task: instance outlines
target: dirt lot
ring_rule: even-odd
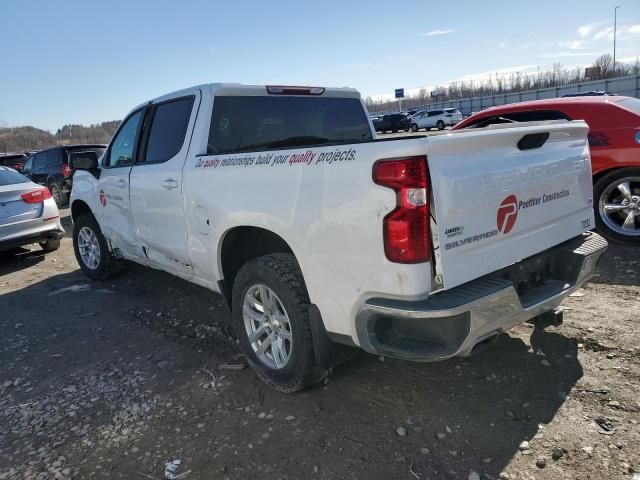
[[[0,255],[0,479],[165,478],[165,462],[181,460],[174,473],[186,479],[522,479],[629,479],[640,467],[640,266],[637,249],[612,245],[592,283],[567,301],[564,326],[537,329],[522,325],[474,357],[433,364],[415,364],[362,354],[334,371],[327,383],[291,396],[275,393],[258,381],[249,369],[227,370],[224,365],[242,365],[229,324],[229,313],[219,296],[163,273],[133,266],[115,280],[103,283],[88,282],[77,267],[69,237],[58,252],[44,256],[34,247]]]

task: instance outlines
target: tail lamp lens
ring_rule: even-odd
[[[383,226],[384,248],[386,257],[392,262],[409,264],[427,262],[430,257],[429,227],[428,183],[427,160],[425,156],[417,156],[404,158],[381,160],[375,163],[373,169],[373,179],[376,184],[393,189],[397,194],[396,208],[383,219]]]
[[[47,188],[43,187],[42,188],[35,190],[26,193],[21,195],[22,200],[27,203],[31,204],[43,202],[45,200],[52,198],[51,194]]]

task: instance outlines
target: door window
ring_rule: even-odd
[[[167,101],[156,106],[152,115],[151,126],[149,130],[146,150],[142,160],[146,163],[153,163],[164,162],[172,158],[181,150],[185,137],[194,100],[193,96]]]
[[[145,110],[139,110],[130,116],[123,124],[116,135],[112,143],[106,160],[105,165],[109,167],[115,167],[129,165],[133,163],[135,157],[136,141],[143,116]]]

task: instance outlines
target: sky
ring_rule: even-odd
[[[100,0],[0,0],[0,127],[31,125],[54,132],[65,123],[88,124],[123,118],[135,105],[169,92],[201,83],[226,82],[356,87],[364,96],[390,95],[395,88],[416,89],[467,78],[479,78],[488,72],[534,72],[560,62],[567,66],[587,66],[599,55],[613,52],[613,8],[618,5],[617,59],[630,61],[640,54],[640,0],[503,1],[499,0],[439,2],[412,0],[393,2],[373,0],[326,1],[319,2],[246,0],[226,1]]]

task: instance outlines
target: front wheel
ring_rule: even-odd
[[[106,239],[103,235],[97,222],[92,214],[85,214],[80,216],[74,221],[73,232],[73,243],[75,255],[78,263],[85,275],[91,279],[96,280],[105,280],[112,276],[120,270],[120,263],[109,250]]]
[[[239,272],[234,282],[232,303],[233,321],[241,349],[259,378],[273,388],[284,393],[291,393],[312,385],[322,379],[327,373],[317,366],[310,327],[309,312],[309,299],[303,277],[296,259],[291,254],[273,254],[257,258],[244,265]]]
[[[416,132],[420,129],[418,127],[415,123],[411,125],[411,131],[415,133]]]
[[[436,125],[436,126],[438,130],[444,130],[445,126],[444,122],[441,120],[439,120]]]
[[[601,177],[594,185],[595,215],[597,230],[609,239],[621,243],[640,244],[640,168],[624,168],[615,170]]]

